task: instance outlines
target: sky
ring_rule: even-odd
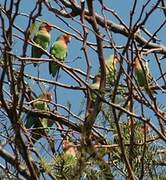
[[[83,44],[73,38],[69,46],[69,52],[66,60],[68,66],[69,64],[71,67],[80,69],[86,72],[86,64],[83,52],[81,49]],[[129,21],[130,11],[134,1],[130,1],[126,0],[123,1],[119,0],[114,0],[110,1],[108,0],[104,0],[104,3],[110,8],[114,9],[114,10],[122,20],[125,24],[129,25]],[[67,90],[67,91],[63,88],[58,88],[58,102],[64,104],[68,101],[74,102],[72,106],[73,111],[78,112],[80,108],[79,107],[80,96],[82,100],[85,98],[84,94],[80,92],[71,90],[71,91]],[[44,20],[48,21],[57,26],[66,30],[71,33],[76,34],[54,15],[48,12],[44,5],[40,20]],[[161,11],[160,8],[157,12],[153,14],[151,18],[149,18],[148,22],[145,27],[151,31],[151,32],[155,32],[160,25],[164,20],[165,16],[161,15]],[[93,50],[89,49],[88,52],[89,57],[92,64],[91,74],[94,75],[98,72],[99,64],[96,54]],[[35,0],[22,0],[22,5],[21,12],[29,15],[30,9],[33,9]],[[153,56],[149,56],[144,58],[149,61],[150,70],[155,77],[159,76],[158,68],[156,68],[156,63],[153,59],[155,58]],[[43,63],[40,67],[40,77],[52,80],[54,79],[49,75],[48,71],[48,67],[47,63]],[[75,81],[74,81],[65,73],[61,71],[60,74],[60,82],[69,84],[76,85]],[[133,18],[133,25],[140,15],[140,13],[142,6],[145,2],[144,0],[139,0],[137,4],[135,14]],[[127,39],[118,34],[114,34],[114,38],[115,42],[119,45],[125,44]],[[24,29],[27,24],[27,18],[19,16],[17,20],[17,25]],[[73,27],[81,32],[82,30],[81,26],[76,22],[68,20],[70,19],[65,19],[67,23]],[[55,29],[51,33],[51,37],[52,35],[50,46],[56,39],[56,38],[62,33]],[[37,75],[37,69],[34,69],[32,65],[27,65],[26,72],[33,75]],[[158,33],[159,39],[160,37],[162,43],[165,44],[165,29],[164,28]],[[92,42],[96,42],[93,35],[90,31],[89,33],[88,40]],[[119,23],[111,14],[106,13],[107,17],[114,22]],[[106,58],[110,53],[114,52],[110,49],[105,49],[104,52]],[[102,11],[98,7],[97,1],[93,1],[96,2],[95,9],[99,14]],[[16,51],[20,54],[17,47],[21,47],[20,42],[16,42]],[[159,97],[160,103],[165,103],[164,99]],[[29,54],[26,56],[31,55],[31,48],[29,45]],[[150,6],[151,8],[155,1],[153,1]],[[75,19],[79,22],[79,17]],[[46,89],[50,88],[46,86]],[[103,31],[103,29],[100,30]],[[51,88],[54,89],[54,87]]]
[[[58,104],[66,106],[70,101],[72,113],[73,112],[77,114],[81,111],[80,103],[84,103],[84,108],[86,105],[85,98],[86,98],[84,93],[80,91],[65,89],[61,87],[57,87],[57,94]],[[82,43],[75,38],[72,39],[68,46],[69,50],[65,63],[73,68],[79,69],[85,72],[87,67],[86,62],[82,48]],[[47,21],[62,29],[71,33],[78,36],[75,30],[82,32],[82,27],[79,22],[80,19],[77,16],[74,20],[66,19],[64,24],[58,17],[56,17],[53,13],[49,12],[45,6],[43,6],[42,15],[39,19],[43,21]],[[131,9],[133,5],[134,1],[122,0],[104,0],[105,5],[113,10],[124,23],[129,27]],[[24,30],[26,26],[27,28],[28,18],[23,15],[28,15],[35,6],[35,0],[21,0],[20,12],[22,15],[18,16],[16,20],[16,25],[20,27],[20,28]],[[159,8],[158,11],[152,14],[145,26],[150,32],[155,32],[161,24],[165,20],[164,16]],[[98,72],[99,68],[99,63],[97,53],[93,50],[89,48],[88,51],[88,56],[92,65],[91,71],[91,75],[95,76]],[[44,79],[51,80],[56,80],[48,73],[48,63],[42,63],[39,67],[39,77]],[[154,77],[159,78],[159,68],[156,68],[157,64],[152,55],[143,58],[149,61],[150,70]],[[65,84],[78,86],[78,84],[62,70],[60,70],[59,78],[58,81]],[[147,1],[143,0],[138,0],[136,8],[133,18],[133,25],[139,17],[141,12],[142,6]],[[20,52],[22,52],[22,46],[23,42],[17,38],[15,38],[13,52],[21,56]],[[127,38],[119,34],[113,34],[113,38],[117,45],[123,45],[127,42]],[[25,73],[37,77],[38,75],[38,68],[34,68],[32,64],[28,64],[25,69]],[[49,46],[48,51],[58,36],[63,33],[54,28],[51,32],[51,41]],[[28,81],[38,96],[41,92],[41,91],[36,82]],[[158,32],[158,36],[161,40],[161,43],[165,44],[165,28],[163,28]],[[54,92],[54,85],[49,86],[46,84],[41,84],[42,90]],[[92,28],[87,24],[90,29],[88,36],[88,41],[95,43],[95,38],[93,32],[91,32]],[[120,22],[110,13],[103,14],[110,20],[118,24]],[[165,95],[160,93],[157,96],[159,103],[166,105],[165,100]],[[114,52],[112,49],[106,48],[104,51],[104,56],[107,57]],[[97,0],[94,1],[95,9],[97,13],[101,14],[101,10]],[[31,57],[31,45],[28,46],[27,56]],[[165,62],[162,60],[161,65],[165,73]],[[156,1],[152,1],[148,7],[152,7]],[[15,30],[14,33],[23,37],[22,34]],[[151,111],[147,111],[148,117],[152,117]],[[59,109],[61,113],[66,114],[66,113],[63,109]],[[100,28],[101,33],[105,33],[104,29]],[[51,1],[52,5],[56,7],[56,4]],[[150,11],[147,7],[145,11]],[[47,57],[45,54],[41,57]],[[91,84],[92,80],[87,83]],[[70,29],[73,28],[74,30]],[[106,42],[103,43],[106,44]],[[84,115],[81,116],[84,117]]]
[[[58,103],[66,106],[69,101],[72,105],[71,110],[77,114],[80,110],[80,102],[83,102],[85,100],[85,96],[82,92],[70,90],[59,87],[57,87]],[[69,52],[66,61],[68,65],[74,68],[80,69],[86,72],[86,63],[84,55],[82,49],[82,43],[73,38],[69,45]],[[122,20],[125,24],[129,25],[129,21],[130,11],[134,1],[128,0],[104,0],[104,3],[110,8],[114,10]],[[73,34],[78,35],[69,28],[53,14],[48,12],[45,6],[43,6],[42,15],[39,19],[47,21]],[[146,25],[146,28],[150,30],[151,32],[155,32],[161,24],[165,20],[164,16],[159,8],[157,12],[153,14]],[[93,50],[89,49],[88,51],[88,55],[92,64],[91,74],[94,76],[98,71],[99,65],[98,58],[96,54]],[[22,0],[21,3],[20,13],[28,14],[34,7],[36,0]],[[40,78],[51,80],[55,80],[49,75],[48,68],[48,63],[44,63],[39,66]],[[150,55],[150,56],[144,58],[149,61],[150,70],[155,77],[159,77],[159,71],[157,67],[156,69],[157,64],[154,60],[154,56]],[[75,81],[62,71],[60,71],[60,76],[59,80],[61,83],[65,83],[69,85],[78,85]],[[16,25],[24,29],[27,25],[27,17],[23,16],[19,16],[16,20]],[[21,55],[20,52],[22,49],[22,42],[16,38],[15,38],[13,51],[18,55]],[[136,8],[136,12],[132,21],[135,22],[139,16],[142,6],[146,1],[144,0],[139,0]],[[67,23],[77,30],[81,32],[82,30],[80,24],[75,21],[79,21],[79,18],[76,18],[74,22],[68,19],[65,19]],[[118,34],[114,34],[114,40],[118,45],[122,45],[126,43],[127,39]],[[32,64],[30,65],[26,65],[25,72],[30,75],[37,76],[37,68],[34,68]],[[54,28],[51,32],[51,40],[49,48],[53,44],[56,38],[62,33]],[[158,34],[158,36],[161,40],[161,43],[166,44],[165,25]],[[159,103],[166,105],[165,98],[164,94],[157,95]],[[106,13],[105,15],[111,20],[119,24],[118,20],[110,14]],[[41,92],[36,83],[33,83],[32,86],[36,93],[40,94]],[[89,32],[88,41],[95,42],[95,39],[93,33]],[[112,49],[105,49],[104,52],[105,57],[109,56],[109,54],[113,53]],[[47,85],[43,85],[44,89],[54,91],[54,86],[48,87]],[[93,1],[96,5],[95,10],[100,13],[101,11],[97,3],[97,0]],[[162,61],[161,64],[165,72],[166,70],[165,61]],[[29,45],[27,56],[31,56],[31,48]],[[151,111],[147,112],[149,117],[151,117]],[[14,32],[19,36],[19,32],[15,30]],[[152,7],[155,1],[151,1],[151,5]],[[4,3],[4,0],[0,0],[0,2]],[[61,108],[61,112],[65,112]],[[103,32],[103,29],[99,29]]]
[[[69,50],[68,55],[65,61],[67,65],[71,66],[72,68],[76,68],[86,72],[86,62],[82,48],[82,43],[75,38],[73,38],[69,45]],[[70,90],[59,87],[57,87],[58,101],[59,104],[67,105],[68,102],[71,102],[72,106],[72,111],[76,113],[80,112],[80,102],[83,102],[85,100],[85,96],[82,92]],[[64,23],[52,13],[48,12],[47,8],[43,5],[42,16],[38,19],[47,21],[77,36],[76,32],[67,27],[66,24],[79,31],[82,32],[82,28],[79,23],[79,18],[74,18],[74,21],[68,19],[64,19],[66,23]],[[133,5],[134,1],[122,0],[103,0],[106,6],[113,9],[118,16],[125,24],[129,25],[130,19],[130,11]],[[161,24],[165,20],[164,16],[159,8],[158,11],[152,14],[145,26],[151,32],[155,32]],[[92,65],[91,72],[91,76],[97,74],[99,67],[99,63],[97,55],[92,49],[88,49],[88,55]],[[21,0],[21,7],[19,12],[28,15],[34,7],[36,0]],[[150,55],[144,58],[149,61],[149,65],[150,69],[154,77],[159,78],[159,71],[157,67],[156,69],[157,64],[152,55]],[[48,68],[48,63],[42,63],[39,67],[39,77],[49,80],[55,80],[49,75]],[[79,85],[63,71],[61,69],[59,76],[60,76],[59,80],[61,83],[65,83],[69,85]],[[28,17],[21,15],[16,18],[16,25],[24,30],[28,22]],[[138,0],[135,12],[133,19],[133,25],[140,15],[141,10],[143,4],[147,1],[143,0]],[[19,53],[22,52],[22,41],[15,37],[13,52],[18,55],[22,55]],[[123,45],[127,42],[127,38],[125,38],[119,34],[113,34],[114,40],[117,45]],[[30,75],[37,76],[38,74],[37,68],[34,68],[32,64],[26,65],[25,72]],[[51,30],[51,40],[49,48],[53,44],[56,39],[62,33],[56,29]],[[158,36],[161,40],[161,43],[165,44],[165,28],[163,28],[158,32]],[[165,100],[165,94],[161,94],[157,95],[159,103],[166,105]],[[119,24],[118,20],[114,16],[109,13],[105,13],[105,16],[112,21]],[[33,82],[31,85],[37,94],[40,94],[41,92],[37,84]],[[89,30],[88,41],[95,42],[95,38],[92,32]],[[108,49],[104,49],[104,56],[108,57],[114,50],[106,48]],[[49,87],[45,84],[41,87],[47,91],[54,91],[54,86]],[[97,0],[93,3],[95,3],[95,8],[96,12],[101,13],[100,7]],[[28,46],[27,56],[31,56],[31,46]],[[166,70],[165,62],[162,60],[161,65],[164,71]],[[23,37],[16,29],[14,33]],[[152,7],[156,1],[152,1],[149,7]],[[101,27],[100,30],[101,32],[106,33]],[[150,9],[146,8],[147,12]],[[4,3],[4,0],[0,1]],[[43,57],[48,57],[44,55]],[[87,83],[92,83],[91,81]],[[52,3],[54,2],[50,1]]]

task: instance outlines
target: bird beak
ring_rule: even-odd
[[[70,40],[72,39],[70,35],[69,34],[69,38],[68,42],[72,41]]]
[[[131,62],[131,67],[134,68],[135,66],[135,62]]]
[[[54,25],[50,23],[47,23],[47,29],[50,31],[53,29]]]
[[[51,31],[54,27],[54,25],[52,24],[50,24],[50,29]]]

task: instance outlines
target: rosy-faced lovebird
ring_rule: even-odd
[[[33,46],[32,47],[32,57],[35,58],[40,58],[44,53],[44,52],[41,48],[40,50],[40,46],[42,48],[46,50],[47,50],[48,47],[50,42],[51,36],[50,32],[53,26],[53,25],[49,23],[44,22],[40,25],[39,30],[35,35],[33,39],[34,43],[37,45],[35,46]],[[38,63],[34,63],[35,68],[37,64]],[[39,48],[37,47],[35,47],[37,46],[39,46]]]
[[[50,50],[50,54],[57,60],[61,62],[65,62],[64,61],[67,56],[68,52],[68,43],[70,42],[71,38],[71,36],[67,34],[62,34],[64,35],[60,35],[56,40],[52,46]],[[55,77],[55,76],[59,70],[60,66],[55,62],[54,61],[50,61],[49,64],[49,73],[52,74],[53,77]]]
[[[39,116],[32,114],[34,113],[28,113],[26,118],[26,122],[25,126],[27,129],[32,128],[31,132],[32,142],[34,143],[38,141],[42,136],[48,134],[48,130],[47,128],[51,127],[53,124],[53,122],[49,119],[42,117],[37,117]],[[50,92],[46,92],[46,93],[41,94],[38,98],[33,101],[33,108],[34,110],[43,111],[47,111],[49,110],[48,103],[50,103],[52,99],[52,94]]]
[[[74,143],[68,140],[63,140],[63,149],[65,154],[76,157],[76,149]]]
[[[99,90],[101,77],[100,74],[97,74],[94,78],[93,82],[90,86],[91,89],[93,90],[91,94],[92,98],[92,101],[95,102],[97,97],[96,93],[94,91],[98,92],[97,91]]]
[[[148,68],[148,63],[143,61],[141,58],[136,57],[134,60],[133,64],[133,68],[135,73],[138,84],[140,87],[144,87],[147,93],[151,98],[152,96],[152,94],[157,92],[155,92],[155,91],[151,89],[154,85],[154,83],[152,75],[150,73],[149,66]]]
[[[116,76],[116,65],[119,63],[120,59],[118,55],[111,55],[113,54],[109,55],[106,59],[105,57],[106,72],[106,74],[107,82],[112,85],[114,84]],[[100,75],[101,71],[99,68],[99,73]]]
[[[116,55],[111,55],[107,58],[106,58],[105,62],[106,66],[106,72],[107,78],[109,83],[113,84],[115,79],[116,73],[116,64],[119,63],[119,57]]]

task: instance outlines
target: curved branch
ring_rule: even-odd
[[[126,29],[126,25],[125,27],[122,25],[117,24],[107,19],[106,20],[101,16],[99,14],[95,13],[96,22],[101,26],[104,28],[106,23],[108,28],[112,32],[124,35],[125,37],[129,37],[130,35],[129,29]],[[164,54],[166,53],[166,46],[164,46],[164,45],[151,42],[149,42],[138,33],[136,31],[135,36],[135,40],[142,46],[146,46],[143,48],[151,49],[155,49],[155,52],[159,53]],[[77,12],[69,16],[62,14],[60,15],[66,18],[76,17],[77,16],[81,14],[81,6],[79,6],[75,1],[75,6],[74,6],[69,3],[67,3],[67,7],[72,9],[72,11]],[[90,13],[91,12],[86,9],[84,10],[85,14],[85,19],[91,23],[93,22],[92,17]],[[48,9],[54,13],[54,8],[52,9]],[[66,6],[66,3],[65,4]]]
[[[2,146],[0,146],[0,156],[3,158],[9,163],[15,167],[16,165],[16,157],[12,155],[10,154],[12,153],[8,153],[5,149],[4,150]],[[17,166],[17,169],[22,176],[27,179],[31,179],[31,175],[30,175],[28,171],[27,173],[27,168],[20,164],[20,165]]]

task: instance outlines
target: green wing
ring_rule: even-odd
[[[35,126],[41,123],[37,122],[39,121],[39,118],[32,113],[30,113],[27,115],[25,127],[28,128],[34,127]],[[34,109],[39,110],[48,110],[48,106],[46,102],[36,101],[34,104]]]
[[[114,55],[110,55],[106,60],[106,62],[105,60],[106,68],[107,80],[109,84],[114,85],[116,74],[116,65],[114,59]]]
[[[65,46],[58,41],[56,41],[51,48],[50,52],[55,58],[59,60],[64,61],[65,58],[67,57],[68,49],[67,47],[63,47]]]
[[[139,86],[142,86],[140,87],[145,86],[146,82],[145,75],[144,71],[141,69],[135,71],[136,76]]]
[[[58,41],[56,41],[53,45],[50,50],[50,54],[52,55],[58,60],[62,62],[65,61],[63,60],[67,57],[68,49],[66,45],[66,47]],[[54,78],[55,76],[58,71],[60,67],[54,62],[49,62],[49,69],[50,75],[51,73]]]
[[[25,127],[28,129],[34,126],[35,124],[35,122],[36,120],[38,118],[31,113],[28,113],[26,117],[26,122]]]
[[[106,58],[105,62],[106,68],[107,82],[112,85],[113,85],[115,81],[116,71],[116,65],[113,58],[114,58],[114,55],[111,55],[107,58]],[[99,73],[101,73],[101,71],[99,68]]]
[[[47,50],[48,47],[50,42],[50,34],[46,32],[45,33],[40,31],[34,36],[34,39],[33,39],[36,44],[37,45],[41,47],[46,50]],[[34,46],[32,46],[32,57],[35,58],[40,58],[44,52],[39,48]],[[35,66],[38,64],[34,63],[34,67]]]
[[[141,69],[135,71],[136,76],[139,86],[144,87],[147,93],[151,97],[153,93],[157,93],[155,91],[150,89],[150,87],[154,85],[153,77],[151,75],[147,64],[145,64],[144,69],[145,70]]]
[[[38,128],[42,127],[44,128],[48,128],[49,124],[49,120],[46,118],[41,118],[37,116],[36,117],[33,113],[29,113],[27,116],[25,127],[28,128]],[[46,134],[46,130],[42,129],[36,129],[32,130],[32,138],[34,139],[32,139],[34,143],[44,135]],[[47,102],[43,102],[42,99],[38,98],[39,99],[35,102],[34,103],[34,109],[39,110],[46,110],[47,112],[48,108],[49,110]]]
[[[99,89],[100,83],[94,83],[90,85],[91,89],[97,92]],[[91,94],[93,102],[95,102],[97,97],[96,93],[94,92],[91,93]]]

